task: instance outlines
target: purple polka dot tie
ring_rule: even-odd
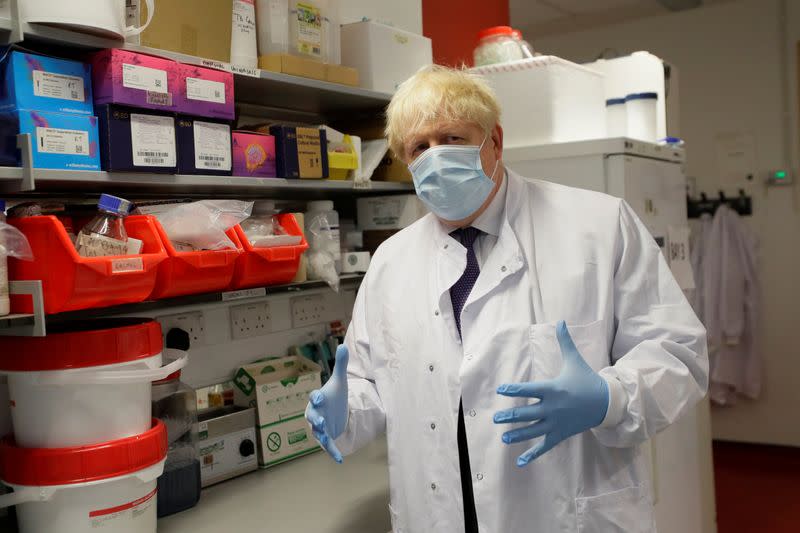
[[[476,255],[473,248],[474,243],[478,236],[482,233],[479,229],[472,227],[461,228],[451,233],[454,238],[460,241],[463,246],[467,249],[467,264],[465,270],[457,282],[450,288],[450,293],[455,319],[459,335],[461,335],[461,312],[466,301],[470,293],[478,278],[480,271]]]

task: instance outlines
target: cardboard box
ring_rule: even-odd
[[[10,111],[21,109],[87,115],[94,115],[92,93],[91,68],[88,64],[27,53],[13,49],[6,57],[2,67],[2,94],[0,94],[0,111]]]
[[[329,174],[327,151],[327,139],[325,130],[317,128],[310,128],[279,125],[269,126],[269,133],[275,137],[277,172],[280,177],[289,178],[328,178]]]
[[[399,85],[423,67],[432,63],[431,39],[423,36],[371,21],[363,21],[357,23],[341,25],[341,54],[342,64],[357,69],[359,74],[361,87],[385,93],[393,93]]]
[[[358,228],[362,230],[393,230],[405,228],[424,216],[428,213],[424,204],[413,194],[406,195],[393,195],[359,198],[357,202],[357,216]]]
[[[225,62],[230,62],[232,2],[216,0],[158,0],[153,18],[149,26],[140,34],[139,43],[144,46],[158,49],[169,50],[199,57]],[[143,24],[147,17],[147,10],[144,6],[140,11],[140,19]]]
[[[177,148],[175,128],[175,120],[174,115],[110,104],[96,106],[101,143],[100,151],[103,169],[110,171],[128,171],[162,173],[177,173]]]
[[[232,175],[231,128],[229,122],[205,120],[182,115],[177,117],[176,133],[178,162],[178,174]]]
[[[326,66],[326,81],[355,87],[359,86],[359,74],[357,69],[340,65],[328,64]]]
[[[321,367],[308,359],[296,356],[288,356],[243,366],[237,370],[234,380],[234,404],[241,407],[256,407],[257,415],[259,464],[263,469],[318,450],[319,446],[312,434],[304,415],[310,392],[321,387]]]
[[[217,408],[199,414],[198,432],[199,436],[198,445],[201,468],[201,482],[203,488],[257,469],[258,465],[256,444],[257,440],[255,424],[255,409],[230,406],[225,408]]]
[[[259,56],[259,68],[270,71],[319,80],[326,80],[326,65],[322,62],[307,58],[286,54],[271,54]]]
[[[233,175],[238,176],[265,178],[277,176],[276,161],[275,137],[265,134],[247,131],[233,131]]]
[[[192,65],[178,64],[179,79],[176,106],[179,113],[196,116],[214,118],[224,120],[231,120],[235,119],[234,96],[234,78],[232,73],[193,65]]]
[[[92,55],[92,75],[95,105],[112,103],[168,112],[176,111],[179,85],[178,64],[173,60],[116,48],[102,50]]]
[[[371,179],[375,181],[406,182],[411,183],[413,179],[405,163],[389,149],[379,165],[373,173]],[[352,134],[360,136],[362,140],[384,139],[384,132],[385,124],[382,118],[376,119],[353,121],[345,121],[335,124],[337,128],[343,131],[347,131]]]
[[[21,164],[20,152],[17,148],[16,141],[18,133],[29,133],[31,138],[33,157],[32,165],[37,168],[43,168],[73,170],[100,170],[100,158],[98,154],[99,140],[97,118],[93,116],[79,115],[27,110],[18,110],[0,114],[0,165],[17,166]]]

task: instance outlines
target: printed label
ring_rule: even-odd
[[[168,92],[161,92],[147,91],[146,96],[146,102],[151,105],[168,106],[172,106],[172,94]]]
[[[225,84],[221,82],[188,77],[186,79],[186,91],[188,100],[196,100],[222,104],[226,104],[225,91]]]
[[[321,57],[322,29],[322,17],[319,9],[309,4],[297,3],[297,10],[298,32],[298,41],[297,45],[300,52],[317,58]]]
[[[126,26],[130,27],[134,27],[139,26],[139,4],[138,0],[125,0],[126,11]]]
[[[83,102],[85,96],[83,79],[80,77],[48,72],[39,70],[33,70],[33,91],[35,96]]]
[[[167,72],[163,70],[131,64],[123,63],[122,67],[123,79],[123,87],[163,93],[168,92],[167,81]]]
[[[114,259],[111,264],[112,268],[112,273],[133,272],[140,272],[144,270],[143,265],[143,261],[141,257],[134,257],[136,258]]]
[[[199,449],[202,467],[201,472],[202,479],[206,482],[212,482],[231,473],[240,472],[255,468],[257,457],[256,453],[246,456],[241,456],[240,449],[242,442],[248,440],[255,445],[256,439],[256,433],[254,428],[248,428],[205,441]]]
[[[92,234],[79,233],[76,244],[77,252],[83,257],[97,257],[123,255],[127,252],[127,243],[125,242],[102,235],[92,233]]]
[[[234,291],[225,292],[221,294],[222,301],[228,301],[235,300],[258,297],[266,296],[266,288],[261,287],[257,288],[246,289]]]
[[[257,68],[239,66],[208,59],[200,59],[200,65],[228,72],[259,78],[261,75],[261,70]]]
[[[148,511],[155,504],[154,497],[157,493],[157,489],[154,490],[141,498],[115,507],[91,511],[89,513],[90,528],[108,528],[111,530],[115,530],[120,527],[119,520],[124,519],[135,519]]]
[[[320,131],[315,128],[305,128],[297,127],[296,134],[299,168],[299,176],[308,178],[321,177],[323,175],[321,150]]]
[[[231,137],[229,125],[194,121],[194,128],[195,167],[199,169],[222,170],[231,170]]]
[[[174,119],[170,117],[165,117],[130,113],[133,163],[137,166],[172,167],[176,165],[176,148]]]
[[[43,153],[65,154],[89,156],[89,133],[85,131],[54,128],[36,127],[37,151]]]

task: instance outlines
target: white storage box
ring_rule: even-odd
[[[554,56],[542,56],[534,58],[475,68],[473,72],[483,75],[495,90],[502,111],[501,122],[504,132],[504,146],[509,148],[601,138],[606,136],[605,92],[603,75],[595,71]]]
[[[639,93],[656,92],[658,96],[656,105],[657,121],[655,138],[660,139],[667,136],[665,77],[664,63],[661,59],[654,55],[644,51],[639,51],[627,56],[611,59],[602,59],[583,65],[604,75],[605,99],[624,98],[631,93]]]
[[[360,230],[372,230],[401,229],[409,226],[428,212],[424,205],[416,195],[391,195],[389,196],[382,196],[359,198],[357,202],[357,214],[358,226]]]
[[[427,37],[370,21],[342,25],[341,30],[341,55],[342,65],[355,68],[359,71],[360,84],[362,88],[387,93],[393,93],[399,85],[423,67],[432,63],[432,55],[431,40]]]

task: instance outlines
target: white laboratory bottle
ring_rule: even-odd
[[[341,250],[339,220],[339,215],[334,209],[333,201],[322,200],[324,201],[313,201],[308,203],[305,219],[307,239],[309,243],[310,251],[321,251],[328,252],[333,258],[337,274],[341,273]]]
[[[654,92],[627,94],[625,103],[627,119],[627,136],[631,138],[653,143],[657,141],[657,111],[658,95]]]
[[[230,61],[232,64],[255,69],[258,65],[258,58],[256,28],[256,17],[254,0],[233,0],[231,42],[231,54]]]
[[[10,314],[9,286],[8,281],[7,258],[4,248],[4,242],[2,242],[2,233],[0,233],[0,316],[4,316]],[[0,199],[0,224],[5,223],[6,222],[5,213],[5,201]]]
[[[79,255],[86,257],[95,257],[121,255],[127,255],[127,234],[124,226],[123,219],[128,214],[131,205],[129,201],[103,193],[98,203],[98,215],[83,228],[78,235],[76,245]]]
[[[625,98],[610,98],[606,102],[607,136],[611,138],[620,137],[626,137],[628,129],[627,118],[627,110]]]

